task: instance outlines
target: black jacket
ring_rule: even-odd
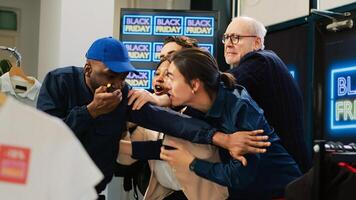
[[[283,145],[296,161],[303,172],[307,171],[311,165],[311,159],[308,153],[305,140],[303,121],[303,100],[301,92],[298,85],[283,62],[274,52],[266,50],[259,50],[257,51],[251,52],[242,57],[238,65],[229,71],[229,72],[233,74],[237,80],[237,83],[245,87],[251,96],[264,111],[264,113],[269,123],[276,131],[281,139]]]

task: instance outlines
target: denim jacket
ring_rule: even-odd
[[[262,154],[251,154],[245,155],[248,162],[248,164],[245,168],[240,161],[232,158],[227,150],[220,148],[220,155],[222,162],[218,163],[213,163],[199,159],[194,162],[193,167],[196,174],[229,188],[229,199],[269,199],[283,196],[285,186],[290,182],[301,175],[301,173],[296,163],[280,143],[280,139],[265,119],[263,112],[253,100],[242,86],[238,86],[233,90],[228,90],[225,86],[220,85],[216,98],[210,110],[204,116],[205,120],[218,129],[228,134],[233,133],[237,131],[263,129],[265,135],[268,135],[271,146],[267,148],[267,152]]]

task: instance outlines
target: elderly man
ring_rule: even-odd
[[[233,67],[229,72],[233,74],[237,80],[237,82],[245,87],[253,98],[264,111],[267,119],[274,128],[281,138],[282,143],[304,172],[310,167],[310,158],[307,152],[303,126],[303,102],[301,92],[296,82],[292,77],[283,61],[273,52],[268,50],[264,50],[264,38],[266,34],[266,30],[263,24],[249,17],[238,17],[233,19],[226,30],[222,40],[224,44],[224,54],[226,62]]]

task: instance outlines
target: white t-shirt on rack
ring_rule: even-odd
[[[38,80],[33,77],[28,76],[28,78],[34,81],[33,85],[30,84],[22,78],[17,76],[10,77],[9,72],[7,72],[0,77],[0,91],[6,93],[4,94],[10,95],[19,101],[25,104],[29,105],[33,107],[36,107],[37,102],[39,93],[40,92],[41,84]],[[20,90],[15,88],[19,86],[22,88],[25,88],[25,90]]]
[[[4,105],[0,107],[0,199],[7,200],[27,200],[31,199],[42,200],[88,200],[97,198],[94,187],[100,182],[103,176],[73,133],[60,119],[53,117],[8,97]]]

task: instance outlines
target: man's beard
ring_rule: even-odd
[[[95,90],[101,86],[101,85],[97,80],[96,82],[95,78],[91,77],[93,78],[89,78],[89,80],[90,88],[91,88],[93,93],[95,93]]]

